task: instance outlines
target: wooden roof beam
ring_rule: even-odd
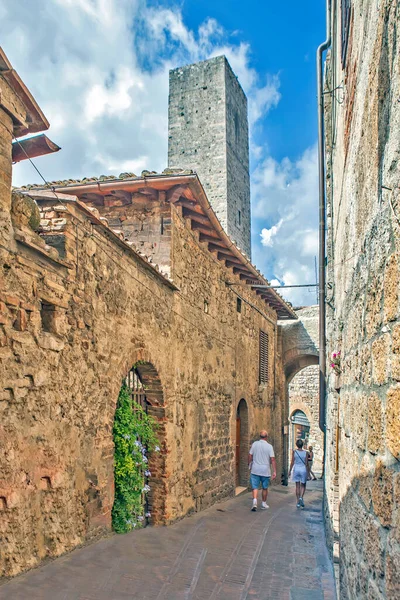
[[[232,254],[226,247],[227,246],[221,246],[219,243],[215,244],[213,239],[213,241],[209,242],[209,250],[212,251],[216,251],[224,253],[227,257],[228,258],[233,258],[237,260],[238,260],[237,257]]]
[[[197,230],[206,235],[210,237],[215,237],[218,241],[219,237],[216,231],[213,229],[211,223],[209,227],[206,226],[201,224],[200,223],[193,220],[191,222],[191,229],[193,230]]]
[[[195,201],[196,203],[196,199],[188,185],[179,184],[179,185],[174,186],[167,191],[167,200],[171,202],[171,203],[175,203],[180,200],[182,196],[188,200]]]
[[[185,218],[189,218],[201,224],[206,226],[210,225],[210,227],[212,226],[208,217],[204,215],[194,212],[186,208],[183,208],[183,217]]]
[[[200,242],[210,242],[216,246],[220,248],[226,249],[226,245],[224,242],[220,240],[202,233],[200,233]]]
[[[245,276],[249,277],[248,276],[248,272],[245,267],[238,267],[237,263],[234,263],[230,261],[226,261],[226,263],[225,263],[227,267],[233,268],[233,273]]]
[[[241,261],[234,256],[230,255],[230,254],[219,251],[218,250],[217,258],[218,256],[218,260],[223,260],[235,263],[240,267],[242,265]]]
[[[182,196],[175,203],[175,205],[177,205],[190,209],[194,211],[198,211],[199,212],[203,210],[201,208],[197,208],[197,206],[194,201],[188,200]]]

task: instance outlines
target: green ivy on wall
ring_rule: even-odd
[[[142,526],[146,517],[151,517],[150,513],[145,514],[143,502],[143,494],[150,492],[150,487],[146,484],[146,480],[151,474],[148,469],[148,460],[147,453],[153,451],[159,451],[158,442],[156,435],[157,425],[155,420],[145,412],[141,406],[132,400],[129,389],[124,383],[119,394],[113,429],[115,452],[114,478],[115,482],[115,498],[112,513],[112,519],[113,529],[118,533],[125,533],[135,528]]]

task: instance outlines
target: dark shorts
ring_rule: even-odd
[[[270,480],[270,477],[257,475],[255,474],[251,474],[250,477],[251,486],[253,490],[259,488],[260,483],[261,483],[262,489],[268,489]]]

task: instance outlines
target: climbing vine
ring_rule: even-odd
[[[115,498],[112,513],[112,521],[114,530],[118,533],[125,533],[135,528],[142,526],[146,517],[151,517],[150,513],[144,513],[143,495],[149,492],[150,488],[146,481],[151,474],[148,468],[148,460],[147,453],[153,451],[159,451],[156,434],[157,426],[156,421],[144,411],[140,405],[132,400],[129,388],[124,383],[119,394],[113,429],[115,448],[115,464],[114,469],[115,491]]]

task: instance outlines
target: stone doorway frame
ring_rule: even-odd
[[[245,399],[241,398],[236,408],[235,451],[235,487],[248,487],[248,454],[250,446],[249,415],[249,408]]]
[[[136,371],[142,385],[146,400],[146,405],[147,413],[155,419],[158,425],[157,435],[159,442],[160,452],[152,452],[150,456],[148,465],[151,475],[148,480],[148,483],[151,488],[147,498],[147,504],[148,510],[151,514],[149,521],[149,525],[164,525],[167,523],[166,512],[166,496],[167,490],[166,467],[166,450],[167,446],[166,433],[166,414],[163,389],[160,377],[157,369],[152,362],[142,355],[136,362],[130,363],[129,367],[125,369],[124,382],[128,375],[133,369]]]

